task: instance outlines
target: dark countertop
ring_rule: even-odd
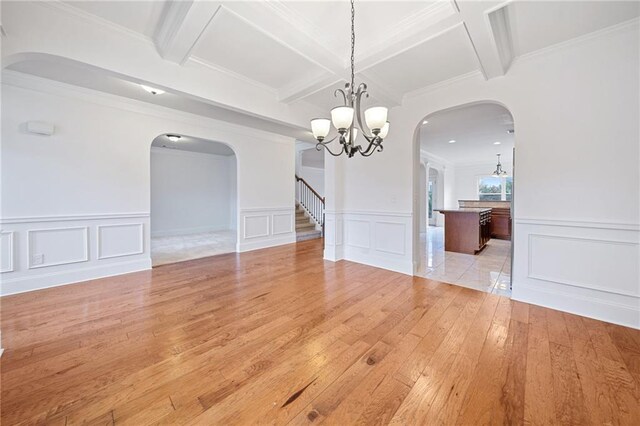
[[[433,209],[436,211],[442,213],[480,213],[490,211],[493,209],[489,208],[483,208],[477,207],[479,208],[469,208],[447,209]]]

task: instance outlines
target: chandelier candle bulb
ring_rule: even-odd
[[[352,126],[351,125],[353,121],[354,113],[354,109],[350,107],[344,106],[339,106],[341,107],[336,107],[331,110],[331,115],[333,124],[336,129],[341,130],[345,130]]]
[[[387,113],[388,111],[386,107],[371,107],[365,111],[365,120],[368,127],[375,133],[379,132],[384,125],[387,121]]]
[[[331,120],[327,119],[319,118],[311,120],[311,124],[312,132],[314,137],[319,140],[323,140],[330,132]]]

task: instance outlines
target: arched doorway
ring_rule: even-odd
[[[416,275],[436,280],[503,295],[510,295],[513,236],[511,222],[513,216],[515,139],[513,117],[507,108],[495,102],[478,102],[438,111],[422,119],[417,133],[416,150],[420,165],[414,179],[420,211],[423,211],[421,197],[427,198],[426,217],[421,213],[420,224],[415,226],[416,255]],[[503,173],[495,173],[499,159]]]
[[[237,162],[235,152],[227,144],[178,134],[164,134],[155,138],[151,145],[150,159],[151,187],[151,254],[153,266],[227,253],[236,251],[237,235]]]

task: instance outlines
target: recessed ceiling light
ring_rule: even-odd
[[[426,120],[424,120],[422,124],[428,124],[428,121]]]
[[[141,85],[143,84],[139,85],[146,91],[154,95],[160,95],[166,92],[162,91],[164,90],[154,88],[146,85]]]
[[[448,143],[451,144],[456,143],[456,141],[454,140],[449,140]]]
[[[500,145],[502,143],[498,141],[497,141],[492,144],[496,145]]]
[[[166,134],[167,137],[170,141],[175,142],[179,141],[181,138],[181,136],[172,134]]]

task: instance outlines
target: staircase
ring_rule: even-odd
[[[301,241],[313,239],[322,237],[324,233],[324,209],[325,199],[318,194],[305,180],[296,175],[295,177],[297,186],[296,191],[296,240]]]
[[[303,241],[322,237],[322,232],[316,229],[316,225],[314,221],[310,218],[300,204],[296,203],[296,241]]]

